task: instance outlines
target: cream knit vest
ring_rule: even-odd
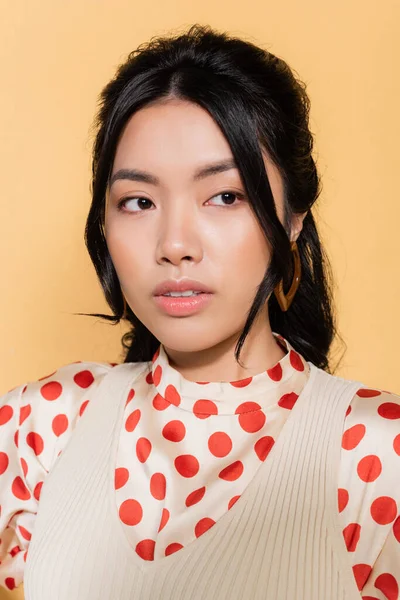
[[[209,530],[183,548],[164,558],[153,561],[143,561],[128,542],[119,519],[114,490],[114,470],[125,402],[130,388],[147,367],[147,363],[129,363],[116,366],[104,377],[63,451],[45,480],[27,558],[24,582],[25,600],[360,600],[340,525],[337,504],[338,469],[345,413],[353,396],[363,383],[330,375],[310,363],[310,376],[267,458],[238,500]]]

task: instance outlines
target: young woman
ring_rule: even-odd
[[[39,380],[20,385],[2,396],[0,410],[1,584],[11,590],[23,581],[27,600],[203,599],[334,600],[398,598],[400,578],[400,425],[400,396],[333,375],[327,356],[336,333],[328,266],[311,210],[320,192],[320,181],[312,155],[313,139],[308,126],[309,98],[285,61],[246,41],[196,25],[180,36],[153,39],[130,54],[101,94],[93,156],[93,197],[86,228],[86,244],[113,316],[99,315],[116,323],[125,318],[133,327],[122,339],[125,352],[121,364],[72,362]]]

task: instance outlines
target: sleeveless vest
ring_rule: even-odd
[[[339,522],[337,485],[343,427],[346,411],[354,393],[365,384],[328,374],[311,363],[309,378],[268,456],[235,504],[204,534],[173,554],[153,561],[143,561],[128,542],[119,519],[114,486],[114,472],[125,403],[130,388],[147,367],[147,362],[118,364],[105,376],[43,484],[38,511],[25,566],[24,584],[25,600],[360,600],[361,596],[356,584]]]

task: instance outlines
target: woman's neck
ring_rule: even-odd
[[[253,336],[249,335],[246,339],[241,352],[240,361],[243,365],[238,364],[234,355],[238,337],[224,341],[210,348],[200,349],[193,352],[181,352],[164,346],[170,363],[186,379],[190,381],[236,381],[254,376],[266,370],[273,368],[286,354],[286,350],[273,335],[272,331],[264,331],[263,335]]]

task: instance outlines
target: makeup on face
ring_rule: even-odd
[[[159,308],[167,314],[174,316],[188,316],[201,311],[209,305],[213,297],[213,293],[205,293],[201,292],[199,293],[195,293],[190,296],[170,296],[164,295],[154,296],[154,301]]]

